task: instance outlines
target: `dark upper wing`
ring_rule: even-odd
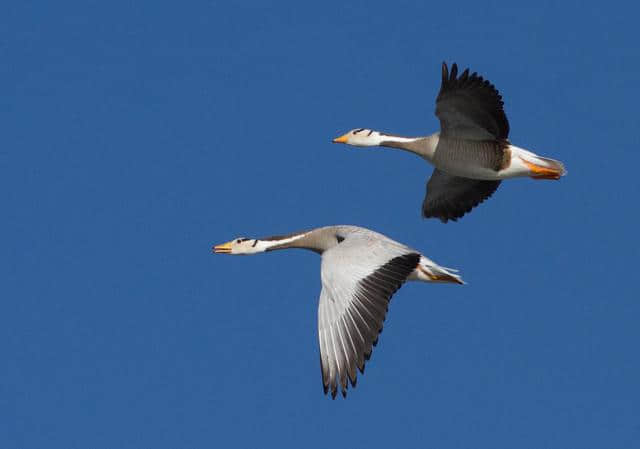
[[[470,75],[468,68],[457,78],[457,64],[452,64],[450,73],[445,62],[442,66],[442,81],[440,91],[436,100],[436,108],[435,113],[441,122],[441,135],[472,140],[507,139],[509,132],[509,124],[503,108],[502,98],[498,91],[489,81],[484,79],[475,72]]]
[[[501,181],[493,181],[477,180],[453,176],[434,168],[433,173],[426,186],[426,195],[422,207],[422,213],[425,218],[436,217],[445,223],[449,220],[456,221],[494,193]]]

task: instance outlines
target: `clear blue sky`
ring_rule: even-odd
[[[245,2],[14,2],[0,14],[1,228],[0,341],[0,448],[394,447],[479,448],[640,448],[640,300],[637,292],[640,59],[637,32],[638,5],[612,2],[323,2],[259,5]],[[365,373],[346,399],[330,400],[322,394],[316,331],[320,259],[313,253],[286,251],[250,257],[213,256],[210,246],[240,235],[255,237],[344,222],[370,227],[421,250],[440,264],[460,268],[468,286],[408,284],[395,295],[384,331]],[[558,182],[506,181],[495,196],[457,224],[420,219],[420,207],[430,167],[414,156],[389,149],[359,150],[329,143],[332,137],[357,126],[408,135],[431,134],[439,125],[433,113],[443,59],[469,67],[490,79],[503,93],[513,143],[565,161],[570,175]]]

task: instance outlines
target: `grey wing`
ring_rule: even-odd
[[[323,387],[325,394],[330,391],[334,399],[339,387],[344,397],[350,380],[352,386],[356,386],[358,368],[363,374],[365,362],[369,359],[383,326],[391,296],[397,291],[417,265],[420,259],[420,254],[397,247],[386,248],[376,243],[368,246],[350,244],[347,240],[323,254],[322,269],[322,287],[318,310],[318,333]]]
[[[442,81],[440,91],[436,100],[436,107],[435,114],[439,118],[441,126],[441,135],[446,136],[474,140],[507,140],[509,132],[509,124],[503,108],[502,98],[498,91],[491,83],[475,73],[469,74],[468,68],[457,78],[457,64],[452,64],[450,73],[445,62],[442,66]]]
[[[427,183],[425,196],[422,207],[422,213],[425,218],[436,217],[445,223],[449,220],[455,221],[460,218],[493,194],[500,185],[500,181],[477,180],[453,176],[434,168],[432,176]]]

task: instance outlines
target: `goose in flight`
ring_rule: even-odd
[[[440,131],[425,137],[404,137],[362,128],[352,130],[336,139],[332,142],[364,147],[373,146],[393,147],[414,153],[434,165],[434,171],[426,186],[426,194],[422,206],[422,214],[425,218],[436,217],[445,223],[449,220],[455,221],[494,193],[503,179],[522,177],[557,180],[566,173],[562,162],[537,155],[529,151],[510,144],[508,139],[509,124],[503,108],[502,98],[498,91],[489,81],[467,69],[459,76],[457,65],[453,64],[449,73],[447,65],[443,62],[441,88],[436,100],[435,113],[440,122]]]
[[[321,255],[321,290],[318,309],[318,331],[322,380],[325,394],[330,391],[334,399],[339,387],[345,398],[349,382],[355,387],[358,368],[363,374],[365,361],[369,359],[383,326],[391,296],[407,281],[464,283],[454,270],[440,266],[417,251],[376,232],[356,226],[341,225],[317,228],[307,231],[258,239],[250,238],[238,238],[213,248],[214,253],[246,255],[281,249],[294,248],[308,249]]]

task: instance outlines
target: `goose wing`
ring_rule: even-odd
[[[449,220],[456,221],[494,193],[500,184],[500,181],[477,180],[453,176],[434,168],[433,173],[426,186],[426,194],[422,207],[422,214],[424,218],[436,217],[445,223]]]
[[[344,397],[349,383],[355,387],[358,368],[363,374],[365,361],[369,359],[383,326],[391,296],[396,292],[419,263],[420,254],[392,241],[362,236],[349,236],[339,244],[323,253],[321,270],[322,284],[318,310],[318,331],[323,387],[326,394],[329,390],[334,398],[340,385]]]
[[[497,89],[487,80],[475,73],[469,74],[468,68],[457,78],[458,69],[456,63],[452,64],[450,73],[445,62],[442,66],[442,81],[440,91],[437,97],[435,114],[440,120],[442,136],[474,140],[507,140],[509,132],[509,124],[503,108],[502,98]]]

